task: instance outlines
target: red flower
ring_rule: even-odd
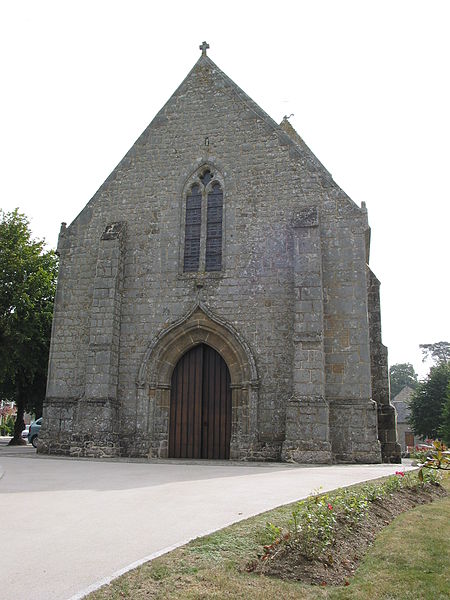
[[[395,474],[400,476],[403,477],[405,476],[405,472],[401,471],[396,471]]]
[[[329,502],[327,505],[329,510],[333,510],[333,508],[331,504]]]

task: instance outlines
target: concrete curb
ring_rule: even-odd
[[[138,567],[145,563],[155,559],[184,545],[199,537],[203,537],[217,531],[217,529],[211,529],[194,537],[190,538],[146,556],[113,573],[113,574],[98,581],[82,591],[70,597],[68,600],[81,600],[91,593],[110,583],[117,578]],[[228,527],[237,521],[232,521],[224,527]]]

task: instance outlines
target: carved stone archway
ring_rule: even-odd
[[[178,361],[189,349],[199,344],[207,344],[219,353],[227,364],[230,373],[232,396],[232,424],[230,450],[230,459],[246,459],[257,437],[258,378],[254,358],[247,344],[233,327],[215,315],[204,304],[199,303],[186,315],[158,334],[150,343],[140,366],[137,381],[137,410],[136,433],[142,439],[147,439],[149,443],[149,457],[167,458],[171,381],[172,373]]]

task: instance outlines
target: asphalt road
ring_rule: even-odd
[[[123,461],[107,462],[39,457],[31,446],[11,449],[0,443],[0,533],[2,544],[0,560],[0,595],[3,600],[74,600],[128,569],[187,541],[248,517],[306,496],[320,488],[324,491],[394,473],[399,465],[371,465],[303,466],[280,464],[242,464],[206,461],[127,462]]]

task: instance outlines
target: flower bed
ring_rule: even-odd
[[[271,523],[267,523],[267,535],[272,539],[264,547],[259,559],[248,564],[246,570],[287,579],[296,579],[307,583],[323,585],[344,585],[353,573],[359,561],[380,530],[392,521],[395,516],[420,504],[430,502],[437,496],[444,495],[445,491],[439,484],[439,475],[427,469],[424,474],[424,481],[420,480],[417,473],[407,473],[399,471],[382,483],[373,483],[354,489],[344,489],[335,493],[316,495],[297,503],[292,512],[292,517],[288,529],[282,529]]]

